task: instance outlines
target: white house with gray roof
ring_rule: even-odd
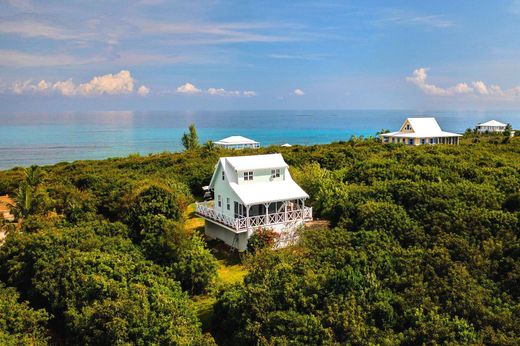
[[[477,130],[480,134],[481,133],[504,132],[507,126],[508,125],[495,120],[491,120],[486,122],[478,124],[477,126]]]
[[[387,133],[382,133],[380,136],[383,143],[397,143],[409,145],[422,145],[429,144],[433,145],[438,144],[459,144],[459,139],[462,135],[455,133],[447,132],[442,130],[434,117],[423,117],[421,118],[407,118],[401,127],[399,131]]]
[[[231,136],[226,138],[225,138],[218,141],[214,142],[215,146],[228,149],[238,149],[253,148],[251,149],[259,148],[260,143],[251,139],[241,136]]]
[[[271,228],[281,234],[281,245],[290,241],[294,236],[294,231],[303,225],[305,221],[312,220],[312,208],[305,206],[305,200],[309,197],[292,178],[289,172],[288,167],[281,154],[228,157],[220,158],[215,168],[209,187],[213,194],[214,200],[197,203],[196,213],[205,219],[205,234],[212,238],[220,239],[230,246],[243,252],[247,247],[247,240],[257,228]]]

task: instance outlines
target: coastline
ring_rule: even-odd
[[[240,135],[259,141],[262,147],[287,143],[303,145],[326,144],[331,142],[348,140],[352,136],[374,136],[382,129],[394,129],[400,126],[403,119],[413,114],[434,114],[442,127],[448,131],[462,133],[469,127],[473,127],[479,122],[495,118],[515,125],[520,124],[520,112],[512,111],[490,112],[468,111],[446,111],[438,112],[403,110],[266,110],[262,111],[140,112],[125,111],[121,112],[72,112],[50,113],[0,113],[0,169],[9,169],[17,166],[44,165],[81,160],[94,160],[115,157],[125,157],[132,154],[147,155],[151,153],[182,151],[181,137],[190,123],[195,123],[201,143],[211,140],[215,141],[231,135]]]

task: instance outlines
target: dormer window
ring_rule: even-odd
[[[281,177],[280,176],[280,169],[272,169],[271,172],[271,177],[272,179],[277,178]]]
[[[248,172],[244,172],[244,181],[252,181],[253,179],[253,171],[246,171]]]

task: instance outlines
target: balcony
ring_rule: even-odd
[[[234,218],[215,211],[212,201],[208,202],[202,202],[196,203],[196,213],[200,216],[211,221],[224,225],[238,233],[247,231],[249,229],[255,229],[261,227],[268,227],[283,224],[288,225],[298,221],[308,221],[312,220],[312,207],[302,207],[290,210],[247,217],[242,217]]]

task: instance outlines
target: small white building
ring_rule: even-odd
[[[476,128],[478,133],[504,132],[506,128],[507,124],[502,123],[495,120],[491,120],[483,123],[478,124]]]
[[[420,118],[407,118],[401,127],[399,131],[381,134],[380,136],[383,143],[399,143],[409,145],[442,144],[459,144],[459,138],[463,135],[443,131],[438,124],[434,117],[424,117]]]
[[[241,136],[231,136],[217,141],[213,143],[218,147],[229,149],[233,149],[258,148],[260,147],[260,143],[251,139]]]
[[[280,233],[279,245],[283,246],[295,239],[295,230],[303,225],[305,221],[312,220],[312,208],[305,206],[305,201],[309,196],[294,181],[289,173],[288,166],[281,154],[258,155],[220,158],[215,168],[209,187],[213,192],[214,200],[198,203],[196,207],[196,213],[205,219],[205,234],[212,238],[220,239],[230,246],[241,251],[246,250],[248,239],[257,228],[270,228]]]

